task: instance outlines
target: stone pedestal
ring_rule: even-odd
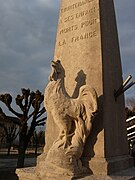
[[[84,167],[85,165],[87,168],[87,164],[90,169],[92,174],[95,174],[99,176],[106,175],[111,175],[115,173],[115,172],[119,172],[124,169],[125,170],[133,166],[133,159],[128,155],[126,156],[122,156],[110,158],[106,159],[107,158],[93,158],[89,161],[83,158]],[[89,164],[86,163],[90,162],[89,163]]]
[[[119,172],[116,174],[110,175],[112,176],[104,175],[90,175],[83,177],[75,178],[68,176],[56,176],[50,175],[49,177],[45,177],[44,180],[73,180],[77,179],[82,180],[134,180],[135,178],[135,168],[131,168],[129,169],[128,169],[124,171]],[[16,172],[19,178],[19,180],[41,180],[40,177],[37,176],[35,172],[35,168],[25,168],[21,169],[17,169]]]

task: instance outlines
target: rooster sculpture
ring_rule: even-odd
[[[78,160],[82,154],[84,145],[89,134],[91,129],[93,118],[97,109],[97,96],[96,92],[93,88],[86,85],[84,85],[80,88],[79,95],[77,98],[71,98],[66,91],[64,83],[65,73],[65,71],[60,61],[58,60],[56,61],[51,61],[51,65],[52,71],[49,77],[49,82],[46,88],[45,93],[45,97],[44,101],[46,110],[51,113],[54,120],[54,121],[59,128],[59,135],[57,139],[54,143],[57,143],[57,147],[65,149],[66,154],[74,155]]]

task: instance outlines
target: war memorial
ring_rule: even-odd
[[[46,143],[43,154],[38,157],[36,168],[16,169],[19,179],[34,180],[52,180],[56,179],[60,180],[73,179],[131,179],[135,177],[133,165],[133,159],[129,156],[128,147],[125,117],[125,112],[124,95],[117,91],[123,82],[119,45],[114,6],[113,0],[61,0],[60,5],[60,11],[56,39],[56,43],[54,55],[54,60],[51,61],[51,71],[48,84],[45,90],[45,97],[44,102],[47,112],[46,135]]]

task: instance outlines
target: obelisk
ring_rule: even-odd
[[[93,128],[85,147],[82,160],[85,166],[89,167],[92,173],[98,175],[104,175],[111,174],[118,171],[129,168],[132,164],[131,159],[128,154],[128,146],[126,134],[124,99],[123,95],[117,98],[117,101],[114,97],[114,92],[122,83],[122,74],[120,54],[114,7],[113,0],[61,0],[56,45],[54,58],[55,60],[60,59],[65,69],[65,77],[66,89],[70,96],[77,97],[80,87],[85,84],[90,85],[95,88],[98,94],[99,110],[97,117],[93,124]],[[53,142],[56,139],[58,131],[53,121],[49,121],[52,117],[48,114],[48,118],[46,132],[46,140],[45,153],[47,153]]]

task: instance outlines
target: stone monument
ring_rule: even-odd
[[[120,55],[114,7],[113,0],[61,0],[59,21],[56,42],[55,54],[54,59],[60,59],[65,69],[65,84],[68,94],[73,97],[77,97],[80,87],[85,84],[94,87],[98,95],[99,110],[98,115],[93,123],[93,127],[84,149],[82,159],[85,166],[89,167],[93,174],[105,175],[114,173],[121,170],[128,168],[132,165],[131,159],[128,155],[128,146],[126,134],[125,113],[124,99],[123,94],[116,99],[114,97],[114,91],[117,90],[122,83],[122,75]],[[48,114],[47,128],[50,130],[46,130],[46,144],[44,152],[47,153],[58,134],[58,129],[53,121],[48,120],[53,118]]]
[[[79,154],[77,158],[71,160],[73,165],[75,163],[75,167],[86,167],[89,171],[82,171],[83,176],[86,173],[93,174],[97,176],[105,176],[113,174],[129,168],[133,166],[132,158],[128,154],[128,144],[126,134],[125,112],[124,99],[123,95],[115,98],[114,93],[120,86],[122,83],[122,73],[118,38],[115,15],[113,0],[61,0],[60,11],[54,58],[52,62],[52,73],[49,80],[57,82],[58,74],[63,71],[63,77],[65,81],[64,86],[64,94],[72,99],[78,99],[80,93],[83,89],[83,87],[88,88],[89,94],[92,98],[87,98],[88,102],[87,104],[91,103],[91,108],[89,108],[93,113],[96,112],[98,105],[98,111],[93,121],[91,131],[87,126],[83,124],[80,129],[86,129],[85,140],[81,149],[79,145],[80,155],[79,151],[75,155]],[[36,172],[40,178],[47,174],[48,178],[53,176],[53,171],[55,175],[55,164],[52,168],[53,160],[50,164],[50,157],[57,157],[61,164],[67,160],[67,166],[69,166],[69,159],[65,159],[65,149],[71,145],[71,140],[76,132],[75,129],[69,133],[71,124],[66,123],[65,130],[60,132],[61,127],[59,127],[60,123],[55,119],[59,119],[57,113],[47,112],[46,136],[46,143],[43,154],[38,158]],[[60,114],[61,114],[74,104],[71,109],[73,109],[77,106],[72,102],[69,106],[68,103],[65,110],[65,104]],[[60,152],[51,150],[63,147],[63,152],[61,149],[61,161],[59,158]],[[61,63],[63,69],[56,71],[56,64]],[[65,173],[60,166],[58,172],[62,172],[58,179]],[[91,126],[92,114],[89,117],[89,126]],[[45,106],[48,106],[49,100],[45,100]],[[47,92],[45,99],[52,95]],[[48,169],[44,162],[48,160]],[[83,118],[82,113],[74,119],[81,117]],[[61,105],[58,108],[58,113],[63,103],[61,101]],[[50,93],[53,92],[54,88],[50,88]],[[57,104],[56,99],[51,102]],[[82,163],[80,166],[76,163],[80,163],[80,159]],[[98,98],[96,102],[96,92],[97,93]],[[86,106],[83,106],[86,114]],[[70,123],[70,115],[68,114],[69,121]],[[53,106],[48,108],[53,110]],[[75,172],[74,166],[71,168]],[[69,171],[69,177],[72,176]]]

